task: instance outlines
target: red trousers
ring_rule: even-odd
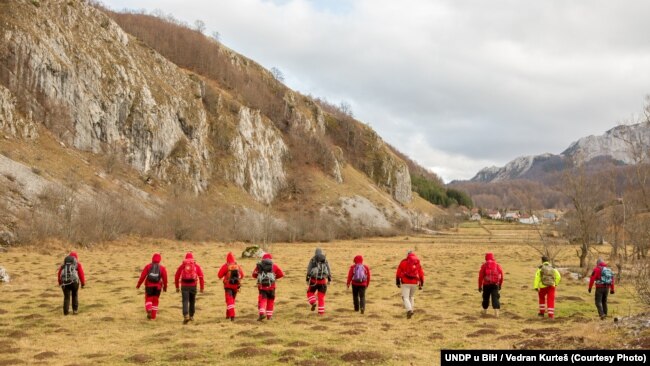
[[[145,309],[147,312],[151,312],[151,319],[155,319],[157,314],[159,301],[159,295],[157,296],[150,296],[145,294]]]
[[[259,290],[258,303],[259,315],[262,316],[266,315],[267,319],[271,319],[273,315],[274,306],[275,298],[275,290]]]
[[[234,318],[235,316],[235,302],[237,291],[230,289],[225,289],[226,312],[226,318]]]
[[[320,315],[324,314],[325,310],[325,301],[326,285],[310,285],[307,292],[307,297],[309,304],[313,305],[318,301],[318,314]]]
[[[544,288],[540,288],[538,292],[539,304],[539,314],[544,314],[547,310],[549,318],[554,318],[555,290],[555,286],[549,286]]]

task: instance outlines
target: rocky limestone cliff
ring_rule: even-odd
[[[264,203],[270,203],[274,198],[279,190],[283,188],[286,182],[286,174],[283,164],[283,160],[288,150],[280,134],[270,123],[266,123],[258,111],[252,111],[247,108],[242,108],[239,115],[239,120],[236,137],[232,141],[231,148],[234,158],[232,169],[233,174],[232,179],[236,184],[245,189],[256,199]]]
[[[144,174],[151,172],[165,180],[175,178],[187,182],[199,192],[207,186],[209,171],[206,141],[208,127],[204,110],[201,104],[201,91],[199,83],[170,62],[133,40],[103,13],[82,3],[71,1],[32,2],[12,1],[10,6],[4,6],[2,15],[4,35],[0,49],[4,81],[11,90],[26,94],[21,96],[41,102],[37,108],[47,109],[46,104],[53,104],[65,110],[64,117],[54,123],[71,125],[69,140],[78,149],[105,153],[120,149],[131,165]]]
[[[36,125],[32,120],[21,116],[16,109],[15,105],[16,101],[15,98],[8,89],[0,85],[0,129],[10,136],[28,139],[34,138],[38,136]]]
[[[235,90],[224,87],[214,80],[179,67],[138,39],[126,33],[104,13],[82,1],[16,1],[0,2],[0,28],[4,32],[0,42],[0,128],[6,135],[22,139],[36,139],[39,131],[58,140],[55,145],[74,154],[77,149],[103,156],[113,155],[120,156],[139,173],[132,176],[149,185],[150,177],[168,183],[180,183],[198,192],[208,192],[208,186],[230,182],[243,189],[255,200],[264,204],[271,204],[286,186],[289,179],[318,183],[318,178],[301,176],[317,166],[327,175],[324,180],[334,180],[346,195],[357,195],[370,202],[363,189],[379,187],[382,198],[371,203],[390,201],[397,211],[412,200],[410,176],[407,164],[390,150],[379,136],[367,126],[355,121],[362,128],[352,132],[371,137],[363,141],[364,151],[354,165],[350,164],[348,147],[338,142],[330,135],[328,120],[335,117],[317,102],[277,84],[270,86],[279,91],[281,118],[272,120],[261,110],[248,107],[246,99]],[[101,190],[105,177],[125,192],[124,184],[100,166],[92,166],[99,182],[82,184],[85,190]],[[345,188],[344,171],[348,165],[365,174],[363,188]],[[231,64],[254,76],[261,68],[253,62],[231,51]],[[320,157],[309,161],[309,168],[288,170],[287,161],[302,154]],[[155,195],[163,197],[170,192],[158,191],[149,198],[132,197],[161,206]],[[338,205],[340,200],[308,199],[301,202],[317,202],[321,205]],[[387,222],[407,216],[383,213]],[[297,139],[308,142],[299,149],[290,150]],[[54,176],[34,174],[44,179],[55,180]],[[92,164],[83,159],[82,164]]]

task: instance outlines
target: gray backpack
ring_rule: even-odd
[[[309,276],[316,279],[321,280],[329,277],[329,272],[327,264],[326,258],[323,254],[315,256],[315,263],[311,269]]]
[[[61,267],[61,275],[60,273],[61,281],[61,286],[64,286],[80,282],[79,281],[79,277],[77,269],[77,261],[75,257],[71,256],[67,256],[64,260],[63,264]]]

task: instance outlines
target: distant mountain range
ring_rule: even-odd
[[[525,179],[537,181],[545,181],[547,177],[564,169],[567,161],[574,161],[580,163],[587,163],[604,160],[609,160],[619,164],[633,164],[633,158],[630,152],[630,141],[643,141],[646,146],[650,146],[650,121],[637,124],[631,125],[619,125],[598,136],[590,135],[572,143],[568,148],[558,155],[548,153],[540,155],[519,157],[511,161],[502,167],[493,166],[484,168],[477,173],[470,181],[487,183],[521,179]]]

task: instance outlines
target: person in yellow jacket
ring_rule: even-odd
[[[542,265],[538,267],[535,275],[534,288],[538,293],[539,305],[539,311],[538,316],[543,317],[546,311],[550,319],[554,319],[555,307],[555,289],[559,284],[561,280],[561,276],[558,270],[553,267],[549,262],[549,258],[545,256],[542,256]]]

